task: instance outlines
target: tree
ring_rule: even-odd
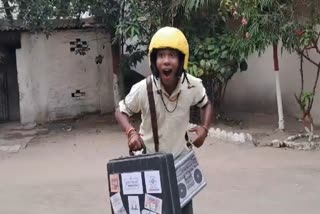
[[[278,57],[278,44],[282,42],[282,47],[291,53],[296,52],[300,57],[300,68],[301,86],[300,93],[295,97],[303,114],[303,119],[305,128],[310,135],[309,139],[312,139],[313,131],[313,120],[311,114],[317,84],[319,79],[320,71],[320,60],[311,57],[311,53],[320,54],[319,47],[319,41],[320,33],[318,27],[320,23],[320,2],[317,0],[304,1],[300,0],[222,0],[222,11],[229,16],[230,19],[236,20],[240,20],[238,32],[238,39],[233,47],[248,55],[258,51],[259,55],[264,52],[267,47],[273,46],[274,70],[279,70]],[[316,67],[315,80],[311,91],[305,91],[303,62],[308,61]],[[281,94],[278,73],[276,72],[279,119],[279,128],[282,129],[284,128],[281,98]]]
[[[120,14],[120,9],[121,0],[110,0],[106,1],[102,0],[2,0],[2,3],[6,6],[0,10],[0,14],[5,12],[5,17],[9,19],[13,18],[20,20],[32,31],[43,31],[48,32],[52,31],[56,24],[61,19],[67,19],[80,20],[84,15],[97,17],[105,26],[108,30],[113,30],[118,23]]]
[[[3,6],[3,10],[5,11],[6,16],[9,20],[13,20],[12,11],[12,9],[10,5],[8,0],[3,0],[2,2]]]
[[[295,98],[299,106],[302,113],[302,118],[305,130],[306,130],[309,136],[309,142],[313,139],[314,124],[313,119],[311,112],[313,105],[320,74],[320,32],[319,28],[320,20],[320,1],[312,0],[308,2],[298,2],[295,6],[295,11],[304,10],[304,17],[298,16],[295,21],[289,23],[283,31],[283,44],[286,49],[290,52],[294,52],[298,54],[300,59],[300,74],[301,86],[299,94],[295,94]],[[306,90],[304,79],[304,62],[307,61],[312,64],[315,68],[315,79],[310,91]]]
[[[265,51],[269,46],[273,46],[273,52],[274,68],[276,80],[276,86],[279,122],[278,126],[280,130],[284,130],[284,121],[282,103],[279,74],[278,46],[283,36],[283,28],[293,20],[293,4],[294,0],[222,0],[222,11],[232,20],[241,20],[238,31],[238,40],[234,44],[234,48],[239,50],[247,56],[253,53],[258,52],[259,55]]]

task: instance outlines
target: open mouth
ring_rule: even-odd
[[[171,72],[172,74],[172,69],[166,69],[168,70],[163,70],[163,74],[167,77],[170,76]]]

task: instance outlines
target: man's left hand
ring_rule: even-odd
[[[195,133],[197,136],[193,141],[193,145],[198,148],[202,146],[208,133],[207,134],[207,129],[201,126],[197,126],[193,128],[188,131]]]

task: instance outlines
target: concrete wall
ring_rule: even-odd
[[[148,59],[146,56],[145,59],[140,62],[142,63],[138,63],[136,67],[134,68],[132,68],[140,74],[144,76],[148,76],[152,73],[151,72]]]
[[[226,95],[225,109],[228,111],[277,114],[277,107],[275,85],[275,75],[273,69],[273,61],[272,48],[269,48],[261,57],[255,56],[250,57],[248,63],[249,67],[248,70],[241,73],[237,73],[232,79],[228,87]],[[295,117],[302,117],[294,97],[294,93],[299,93],[300,88],[299,57],[295,54],[291,54],[291,55],[285,52],[280,57],[280,77],[283,102],[284,114]],[[317,70],[315,66],[305,60],[304,68],[305,72],[305,90],[311,92]],[[315,99],[312,113],[315,119],[315,123],[320,124],[320,83],[318,83],[317,95]],[[317,61],[320,61],[319,55],[312,53],[310,56]]]
[[[55,32],[47,38],[44,34],[37,34],[23,33],[21,37],[21,49],[16,50],[19,89],[20,93],[20,114],[22,123],[33,122],[38,122],[69,118],[73,117],[82,113],[93,112],[100,112],[104,113],[113,111],[114,106],[113,97],[113,79],[111,45],[109,35],[104,33],[85,30],[68,30]],[[87,45],[89,49],[85,53],[85,55],[76,54],[77,44],[83,47]],[[96,57],[100,56],[103,59],[101,64],[96,64]]]

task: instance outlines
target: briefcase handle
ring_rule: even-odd
[[[146,147],[144,143],[142,142],[141,141],[142,147],[142,154],[146,154]],[[130,148],[129,150],[129,155],[131,156],[135,156],[134,150],[133,152]]]

